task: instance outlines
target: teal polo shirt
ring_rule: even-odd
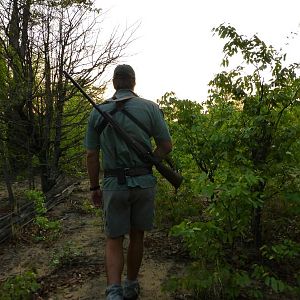
[[[113,119],[130,135],[149,149],[152,149],[151,137],[158,141],[171,141],[170,134],[162,113],[156,103],[139,97],[130,90],[123,89],[117,91],[114,96],[118,99],[132,96],[132,98],[124,103],[123,108],[131,114],[143,124],[147,129],[148,133],[141,129],[138,125],[122,112],[118,111],[112,115]],[[93,109],[89,118],[84,144],[87,150],[101,150],[102,154],[102,169],[108,169],[146,167],[146,165],[126,143],[118,136],[113,128],[108,124],[100,135],[99,132],[99,127],[103,120],[102,115],[95,109]],[[126,177],[126,184],[122,185],[118,184],[116,177],[108,177],[103,179],[103,190],[125,190],[129,187],[136,187],[147,188],[155,186],[156,182],[156,178],[151,174],[133,177]],[[110,99],[103,104],[98,105],[102,111],[111,112],[116,108],[116,104],[114,100]]]

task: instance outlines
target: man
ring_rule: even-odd
[[[91,197],[94,204],[99,207],[103,204],[106,238],[105,257],[107,280],[106,298],[110,300],[137,299],[140,289],[138,279],[138,275],[143,255],[143,247],[144,231],[151,230],[153,225],[154,211],[154,202],[156,179],[152,173],[152,167],[140,159],[137,155],[123,140],[108,123],[104,121],[102,116],[94,109],[91,113],[88,125],[85,143],[87,151],[87,166],[90,182]],[[151,101],[143,99],[134,93],[135,81],[135,73],[132,67],[128,65],[119,65],[114,69],[113,84],[116,91],[113,97],[99,107],[104,111],[108,111],[124,130],[136,140],[149,149],[152,148],[150,138],[154,138],[156,148],[153,153],[158,159],[163,159],[172,149],[172,145],[169,131],[157,104]],[[124,265],[123,242],[124,234],[129,234],[129,243],[126,262],[127,268],[127,277],[122,289],[121,278]],[[102,166],[104,170],[103,193],[99,186],[99,173],[100,169],[99,156],[100,149],[102,153]]]

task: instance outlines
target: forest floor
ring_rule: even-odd
[[[106,280],[104,264],[104,253],[105,237],[103,231],[102,217],[89,204],[88,181],[81,181],[70,196],[48,213],[48,217],[52,220],[59,220],[61,225],[60,233],[54,237],[49,236],[43,241],[36,241],[36,232],[33,224],[29,225],[20,233],[20,237],[17,242],[10,242],[0,245],[0,259],[1,263],[0,274],[0,282],[6,280],[9,276],[19,274],[32,269],[37,275],[41,288],[34,299],[78,299],[82,300],[105,299],[104,295],[106,284]],[[162,292],[162,285],[170,276],[181,272],[186,263],[185,255],[179,242],[168,235],[168,230],[156,229],[145,235],[145,253],[140,273],[141,293],[140,299],[192,299],[187,295],[178,295]],[[126,237],[124,245],[125,251],[129,240]]]

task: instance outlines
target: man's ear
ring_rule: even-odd
[[[136,84],[135,78],[131,78],[131,80],[130,78],[131,82],[132,89],[133,91]]]
[[[116,82],[114,78],[113,80],[113,85],[116,90]]]

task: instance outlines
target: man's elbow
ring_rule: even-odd
[[[170,141],[163,141],[159,143],[158,146],[163,153],[165,155],[166,155],[172,151],[173,145],[172,147],[172,142]]]
[[[172,142],[171,141],[166,144],[166,150],[165,148],[166,154],[167,154],[171,152],[173,148]]]
[[[98,159],[99,157],[99,151],[97,150],[89,150],[89,148],[86,152],[86,159],[89,160]]]

